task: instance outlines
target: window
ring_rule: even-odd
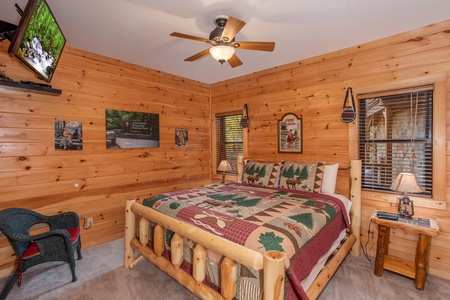
[[[420,186],[426,190],[421,196],[432,196],[433,188],[433,86],[429,86],[413,89],[387,92],[359,97],[359,155],[362,162],[363,173],[362,178],[362,187],[369,190],[390,191],[390,186],[400,172],[410,172],[415,174]]]
[[[216,168],[222,160],[227,160],[232,167],[233,173],[237,173],[237,162],[238,156],[243,155],[243,131],[240,125],[240,121],[242,117],[241,113],[237,114],[232,114],[216,116]]]

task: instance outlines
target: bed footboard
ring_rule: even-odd
[[[265,255],[217,236],[191,225],[159,213],[140,204],[133,200],[128,200],[126,205],[124,267],[133,268],[142,258],[146,258],[180,283],[201,299],[231,299],[236,295],[237,262],[249,268],[256,270],[264,270],[264,299],[283,299],[284,291],[284,254],[277,251],[268,251]],[[221,265],[221,294],[203,283],[206,275],[206,252],[205,247],[226,256]],[[183,257],[183,237],[193,240],[198,245],[194,248],[193,271],[190,275],[180,268]],[[164,229],[172,230],[174,234],[171,242],[171,255],[170,260],[162,256],[164,248]],[[147,246],[149,221],[156,223],[153,240],[153,249]],[[139,223],[139,241],[136,237],[136,215],[141,216]],[[137,258],[135,255],[136,251],[141,254]]]

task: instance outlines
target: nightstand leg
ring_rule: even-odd
[[[430,237],[426,235],[419,234],[419,238],[417,246],[416,255],[416,264],[415,268],[416,272],[415,283],[415,287],[420,290],[424,290],[425,282],[427,274],[428,249]]]
[[[382,225],[378,225],[378,230],[377,249],[375,265],[374,270],[374,274],[378,276],[382,276],[383,270],[384,260],[384,256],[388,254],[389,245],[390,233],[390,228]]]

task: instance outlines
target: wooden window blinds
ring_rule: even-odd
[[[362,162],[363,173],[362,178],[362,188],[372,190],[381,190],[390,191],[390,186],[400,172],[410,172],[415,174],[420,186],[427,191],[419,195],[431,197],[432,192],[433,110],[433,86],[428,86],[413,89],[394,91],[368,95],[358,96],[359,106],[359,155]]]
[[[229,173],[237,173],[237,157],[243,154],[243,131],[240,125],[240,121],[242,117],[242,113],[235,114],[221,115],[216,116],[216,169],[222,160],[227,160],[232,167],[232,171]]]

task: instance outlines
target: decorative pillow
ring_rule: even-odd
[[[244,171],[243,176],[242,183],[250,185],[253,185],[269,187],[276,187],[278,175],[280,168],[280,163],[273,163],[259,162],[251,160],[244,160]]]
[[[279,187],[284,188],[295,190],[301,190],[313,192],[320,192],[321,190],[322,181],[324,170],[325,165],[321,162],[311,163],[298,163],[287,161],[283,164],[283,166],[280,177]]]
[[[321,189],[323,194],[324,193],[335,193],[337,177],[339,165],[337,162],[336,164],[330,165],[325,165]]]

